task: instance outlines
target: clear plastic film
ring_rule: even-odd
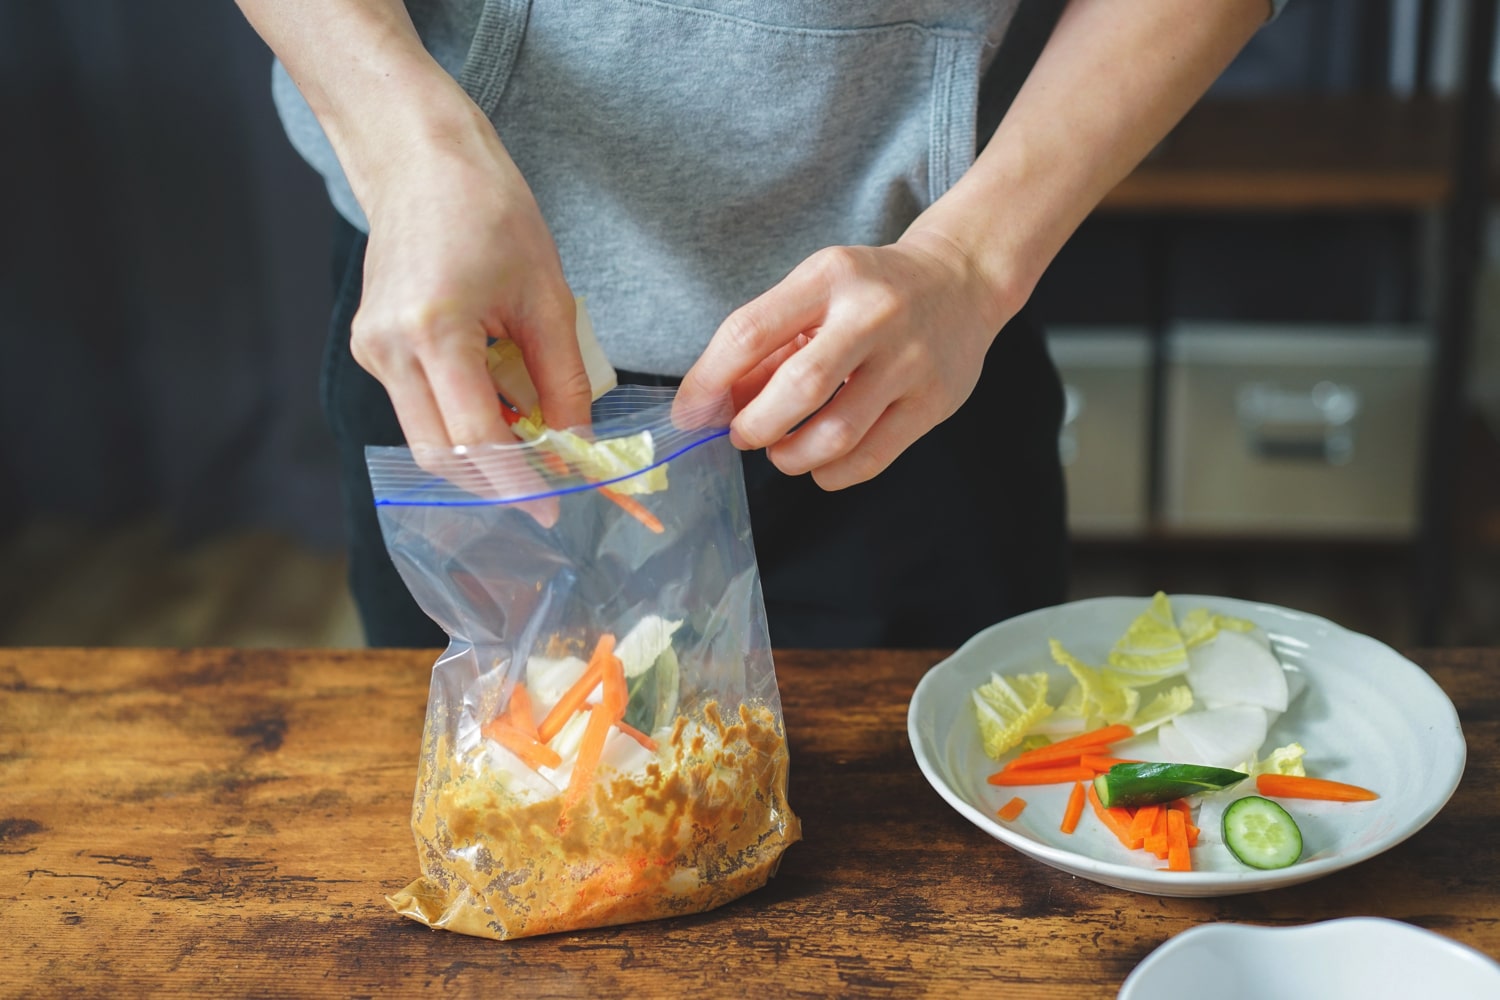
[[[726,438],[727,413],[671,414],[672,389],[623,387],[595,402],[593,428],[573,434],[532,427],[524,444],[413,455],[409,449],[370,448],[366,455],[387,548],[417,602],[452,638],[434,666],[412,820],[423,875],[389,900],[399,912],[435,927],[503,939],[708,910],[762,885],[801,830],[786,801],[787,749],[738,455]]]

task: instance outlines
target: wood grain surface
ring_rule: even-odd
[[[791,799],[805,830],[769,886],[715,912],[659,922],[504,943],[433,931],[397,916],[382,899],[417,874],[407,822],[432,654],[421,652],[0,650],[0,996],[363,996],[422,993],[530,998],[577,996],[916,996],[1113,997],[1130,969],[1171,935],[1210,920],[1289,924],[1364,913],[1406,919],[1500,957],[1500,651],[1441,651],[1416,655],[1457,704],[1470,749],[1465,779],[1444,812],[1406,843],[1352,869],[1291,889],[1210,900],[1156,898],[1103,887],[1034,862],[984,835],[943,803],[917,770],[906,735],[905,711],[915,683],[940,654],[916,652],[782,653],[778,663],[792,752]]]

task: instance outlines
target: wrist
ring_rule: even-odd
[[[1015,266],[1011,257],[996,246],[975,236],[981,229],[971,232],[964,227],[949,227],[924,215],[910,226],[897,243],[935,256],[944,261],[955,276],[955,293],[970,303],[980,322],[993,334],[1002,328],[1022,307],[1029,298],[1038,278]]]

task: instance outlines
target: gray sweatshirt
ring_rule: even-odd
[[[532,190],[556,240],[573,293],[585,296],[603,347],[617,368],[668,375],[684,374],[728,312],[769,288],[814,250],[834,244],[887,244],[968,169],[974,157],[978,82],[997,49],[1019,0],[406,0],[424,44],[488,115]],[[292,144],[324,176],[335,208],[358,228],[368,226],[324,134],[282,67],[276,65],[273,93]]]

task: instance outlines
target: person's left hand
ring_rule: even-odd
[[[1011,313],[955,243],[933,232],[909,233],[896,243],[881,247],[833,247],[812,255],[775,287],[729,315],[684,380],[675,407],[680,414],[729,393],[736,413],[731,424],[731,440],[742,449],[766,448],[769,459],[786,474],[810,473],[821,488],[835,491],[873,478],[919,437],[953,414],[974,390],[988,346]]]

